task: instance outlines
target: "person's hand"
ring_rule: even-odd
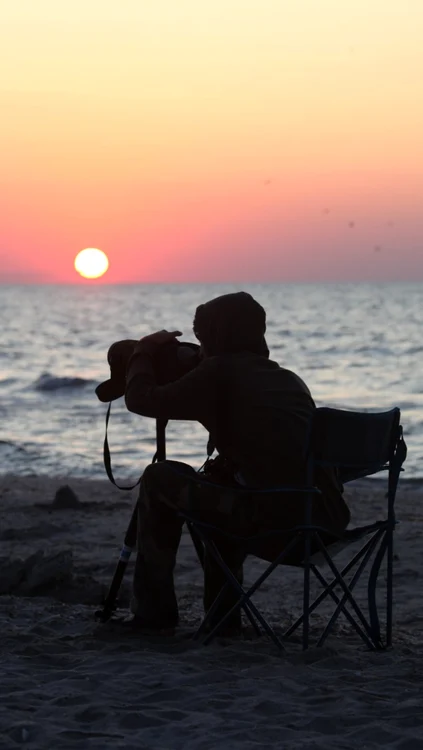
[[[160,346],[167,344],[174,340],[183,334],[179,331],[170,331],[162,330],[146,336],[140,339],[138,343],[136,348],[147,350],[153,350]]]

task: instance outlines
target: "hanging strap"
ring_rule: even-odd
[[[117,483],[114,478],[111,465],[111,459],[108,438],[108,428],[112,404],[110,401],[106,415],[106,426],[103,450],[103,459],[106,472],[109,479],[118,489],[130,491],[134,489],[141,481],[141,475],[136,483],[130,486],[122,486]],[[156,420],[156,427],[157,449],[152,461],[153,463],[164,460],[166,456],[165,451],[165,431],[167,423],[167,420]]]

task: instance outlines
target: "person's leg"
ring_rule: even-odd
[[[183,506],[188,495],[190,481],[182,475],[196,474],[189,466],[164,461],[148,466],[144,472],[141,482],[138,503],[138,527],[137,544],[138,552],[135,565],[131,610],[141,625],[154,629],[174,627],[178,621],[178,607],[174,588],[173,573],[183,524],[183,520],[178,516],[178,508]],[[181,470],[181,475],[175,472],[175,465]]]
[[[216,494],[220,489],[215,490],[215,499],[208,514],[210,523],[235,536],[248,537],[252,530],[250,515],[250,505],[245,497],[231,493],[230,485],[224,490],[227,501],[219,503]],[[242,586],[243,580],[243,564],[247,554],[232,537],[216,534],[213,539],[214,544],[226,565],[237,580]],[[204,576],[204,609],[207,614],[228,579],[211,553],[205,555]],[[219,606],[210,619],[209,626],[213,628],[240,598],[232,586],[227,588]],[[239,608],[224,625],[225,630],[239,630],[241,626],[241,612]]]
[[[134,577],[132,611],[148,628],[173,627],[178,621],[178,608],[174,589],[173,572],[183,524],[183,520],[178,515],[179,510],[189,511],[195,517],[224,529],[232,529],[242,534],[232,492],[227,488],[200,485],[195,483],[196,471],[185,464],[172,461],[165,461],[148,466],[142,477],[139,498],[137,554]],[[206,555],[204,575],[204,605],[207,612],[226,581],[219,566],[210,556]],[[245,556],[232,542],[220,537],[215,540],[220,553],[233,574],[242,582],[242,566]],[[213,618],[213,623],[218,621],[237,599],[236,595],[230,590]],[[240,628],[241,616],[239,610],[227,625],[232,628]]]

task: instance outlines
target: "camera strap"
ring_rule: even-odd
[[[106,414],[106,425],[103,449],[103,459],[106,472],[111,483],[121,490],[125,490],[129,491],[134,489],[140,483],[142,474],[139,478],[136,483],[130,486],[122,486],[117,483],[114,478],[111,465],[111,458],[108,440],[108,428],[110,417],[112,401],[110,402]],[[156,424],[157,444],[157,448],[153,458],[152,463],[165,459],[165,431],[167,423],[167,420],[157,420]]]

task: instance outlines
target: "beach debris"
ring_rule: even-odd
[[[63,485],[56,491],[54,499],[52,505],[53,508],[62,509],[66,509],[79,508],[82,504],[78,497],[69,485]]]
[[[4,558],[0,559],[0,594],[29,595],[52,592],[59,584],[70,583],[72,579],[73,567],[72,550],[61,551],[46,555],[43,550],[39,550],[25,560],[18,559],[12,560]]]
[[[72,576],[73,558],[71,549],[54,553],[49,555],[45,555],[44,551],[38,551],[27,560],[25,564],[25,573],[24,578],[19,587],[19,593],[24,594],[29,594],[34,593],[42,589],[48,589],[71,580]]]

